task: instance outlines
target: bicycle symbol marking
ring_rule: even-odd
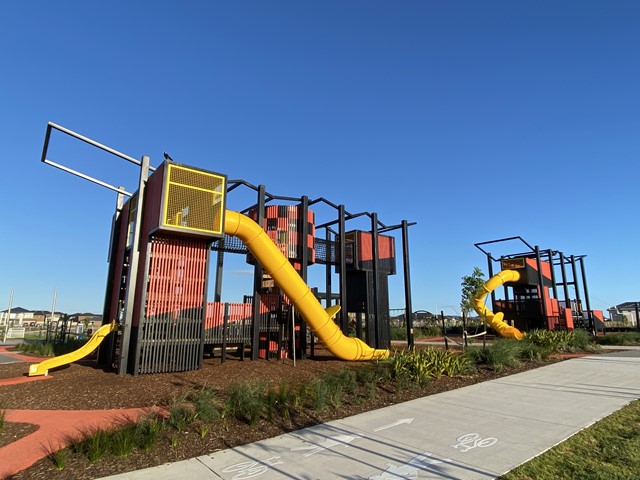
[[[460,450],[461,453],[464,453],[474,448],[484,448],[489,447],[497,443],[497,438],[494,437],[480,438],[480,435],[476,433],[467,433],[455,439],[457,443],[450,446]]]
[[[221,473],[230,473],[239,472],[233,476],[231,480],[243,480],[253,478],[267,472],[270,466],[273,466],[285,463],[279,460],[280,456],[275,456],[261,461],[247,461],[232,465],[223,469]]]

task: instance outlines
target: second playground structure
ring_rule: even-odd
[[[542,250],[537,246],[533,246],[520,237],[511,237],[474,244],[487,256],[488,270],[491,277],[484,285],[481,292],[474,300],[474,309],[499,335],[506,337],[520,339],[524,337],[524,333],[534,329],[573,330],[576,326],[588,329],[593,332],[603,328],[603,311],[591,309],[584,267],[584,256],[565,255],[562,251],[548,249]],[[487,246],[513,241],[524,245],[528,251],[502,255],[498,259],[486,250]],[[504,299],[496,298],[496,289],[503,287]],[[493,275],[493,263],[499,263],[501,271]],[[492,306],[491,310],[484,304],[489,294]],[[581,275],[577,275],[579,264]],[[583,296],[586,308],[582,305]],[[568,266],[570,270],[570,276],[567,271]]]

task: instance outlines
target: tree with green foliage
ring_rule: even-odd
[[[463,276],[461,284],[462,288],[460,305],[462,313],[465,318],[468,317],[468,313],[474,309],[473,305],[474,305],[473,299],[478,295],[482,293],[482,288],[485,282],[484,278],[484,274],[479,267],[474,267],[472,274],[468,276]]]

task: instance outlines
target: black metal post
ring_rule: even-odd
[[[136,198],[134,231],[132,237],[130,258],[129,275],[126,294],[124,312],[122,323],[120,327],[122,332],[118,372],[121,376],[127,373],[128,361],[132,322],[134,312],[139,260],[139,254],[141,230],[143,202],[145,194],[145,187],[149,175],[150,157],[143,155],[140,168],[138,191]]]
[[[552,284],[552,289],[554,296],[556,300],[558,299],[558,295],[556,279],[553,258],[553,252],[550,248],[547,251],[548,260],[550,265],[550,269]]]
[[[222,283],[223,277],[224,251],[224,238],[219,240],[219,246],[220,248],[217,253],[216,262],[216,273],[214,289],[215,289],[214,296],[214,302],[221,302]]]
[[[406,220],[402,220],[402,239],[404,267],[405,313],[407,333],[407,345],[410,350],[414,350],[413,316],[412,305],[410,274],[408,231],[408,223]]]
[[[259,355],[259,339],[261,323],[261,316],[260,312],[261,300],[260,292],[262,287],[262,282],[263,270],[262,266],[256,259],[254,269],[253,301],[252,308],[252,336],[251,359],[255,361]],[[266,189],[265,185],[260,185],[258,189],[257,214],[257,222],[260,227],[264,229],[265,209],[265,199]]]
[[[375,342],[375,348],[381,348],[381,327],[378,297],[379,297],[379,270],[378,225],[377,216],[376,212],[371,214],[372,229],[371,233],[372,237],[372,254],[373,280],[372,284],[373,290],[373,310],[374,320]]]
[[[565,264],[566,260],[564,254],[561,252],[559,252],[559,256],[561,268],[562,277],[563,281],[563,290],[565,301],[565,308],[571,309],[571,303],[569,291],[568,286],[568,281],[567,277]]]
[[[494,274],[491,256],[488,252],[487,254],[488,270],[488,279],[492,278]],[[495,291],[492,291],[490,295],[491,300],[492,310],[495,310],[495,302],[496,300]]]
[[[576,297],[576,307],[578,311],[582,317],[582,321],[584,325],[584,313],[581,302],[581,298],[579,286],[577,278],[576,264],[574,255],[570,255],[570,259],[572,271],[573,283],[575,289]]]
[[[339,205],[338,210],[338,234],[339,260],[340,264],[339,283],[339,290],[341,310],[340,313],[340,324],[343,334],[347,335],[349,330],[349,322],[347,308],[347,276],[346,253],[346,230],[345,219],[346,211],[344,205]]]
[[[116,210],[113,216],[110,242],[109,246],[107,283],[105,291],[105,296],[103,308],[103,316],[102,325],[107,324],[116,319],[117,312],[112,312],[111,310],[114,287],[119,284],[114,277],[115,273],[118,244],[118,240],[120,236],[121,221],[120,217],[124,203],[124,193],[118,193],[116,200]],[[98,353],[99,365],[103,367],[110,367],[113,362],[114,349],[113,348],[117,332],[108,336],[99,348]]]
[[[593,315],[592,309],[591,308],[588,290],[586,277],[586,273],[584,265],[584,258],[582,255],[579,259],[581,274],[582,281],[587,312],[589,329],[592,335],[596,335],[595,321]]]
[[[223,325],[222,346],[221,359],[221,363],[224,363],[226,359],[226,350],[228,341],[229,329],[229,311],[230,307],[229,303],[225,303],[223,313]]]
[[[301,238],[298,244],[301,249],[301,275],[304,282],[307,283],[309,258],[308,239],[310,232],[308,219],[309,207],[309,200],[307,196],[303,196],[301,199],[301,213],[302,219]],[[300,322],[299,339],[299,359],[306,359],[306,354],[307,343],[306,340],[306,322]],[[292,350],[296,348],[296,333],[294,327],[291,336]]]
[[[444,337],[445,349],[448,350],[448,341],[446,332],[446,328],[445,319],[443,311],[441,311],[440,314],[442,326],[443,335]]]
[[[539,285],[539,299],[541,306],[541,312],[546,323],[548,328],[548,320],[547,304],[546,299],[544,293],[544,276],[542,270],[542,265],[539,245],[534,247],[537,269],[538,270],[537,274]]]
[[[637,300],[635,303],[635,313],[636,325],[637,331],[640,331],[640,318],[639,307],[639,303]]]

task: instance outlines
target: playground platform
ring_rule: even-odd
[[[360,479],[377,480],[410,479],[493,479],[527,461],[640,397],[640,348],[572,359],[514,375],[419,399],[301,430],[263,441],[187,460],[104,478],[110,480],[251,479]]]

